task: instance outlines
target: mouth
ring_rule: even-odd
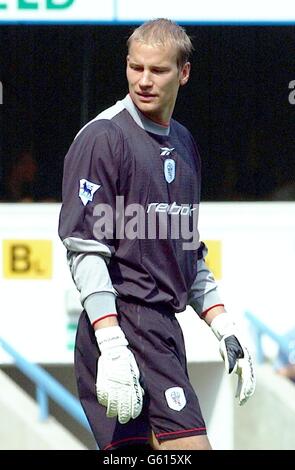
[[[136,93],[136,94],[142,102],[143,101],[152,101],[155,97],[156,99],[156,95],[152,94],[144,93]]]

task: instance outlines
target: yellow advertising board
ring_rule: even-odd
[[[3,240],[3,274],[5,279],[52,279],[52,240]]]
[[[207,255],[205,260],[208,267],[210,269],[214,276],[216,280],[220,280],[222,277],[222,244],[221,240],[205,240],[204,242],[206,245],[208,249],[208,255]]]

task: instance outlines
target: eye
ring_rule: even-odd
[[[153,73],[159,75],[159,74],[163,74],[167,72],[167,69],[160,69],[156,68],[152,70]]]
[[[134,64],[129,64],[129,67],[133,70],[137,71],[141,71],[142,69],[142,67],[138,65]]]

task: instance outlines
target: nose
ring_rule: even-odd
[[[139,83],[140,87],[145,88],[151,87],[152,86],[152,82],[151,77],[149,71],[143,71],[141,75]]]

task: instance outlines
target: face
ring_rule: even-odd
[[[179,86],[186,84],[189,78],[190,66],[188,62],[179,70],[177,66],[177,54],[175,50],[171,45],[163,46],[154,46],[133,41],[130,47],[129,54],[127,57],[127,78],[129,86],[129,93],[134,103],[143,114],[152,120],[161,124],[167,124],[172,116],[179,88]]]

